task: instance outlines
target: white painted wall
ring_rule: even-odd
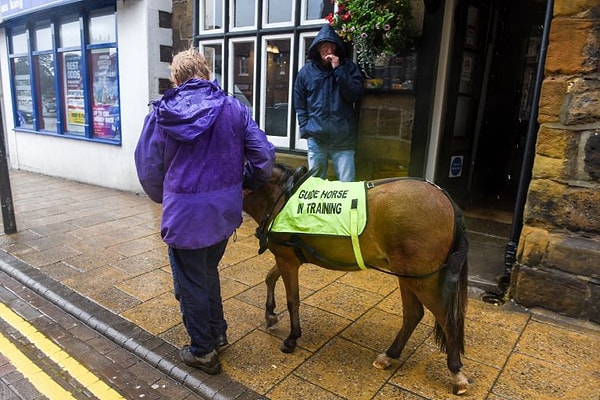
[[[11,99],[9,69],[4,28],[0,30],[0,68],[2,84],[4,127],[10,168],[19,169],[91,184],[123,190],[137,192],[141,191],[134,165],[133,154],[141,129],[144,118],[148,112],[148,101],[158,98],[158,78],[169,78],[168,63],[160,63],[159,44],[172,46],[171,29],[158,28],[158,10],[171,12],[171,0],[152,0],[130,1],[118,0],[117,5],[117,25],[122,144],[120,146],[34,133],[22,132],[15,132]]]

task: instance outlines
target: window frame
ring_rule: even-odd
[[[262,23],[263,27],[268,28],[288,27],[292,27],[295,20],[296,8],[294,5],[294,0],[289,0],[291,3],[291,12],[290,19],[287,21],[278,22],[270,23],[268,22],[269,14],[269,6],[270,2],[278,2],[283,0],[263,0],[263,5],[262,16],[261,14],[262,19]]]
[[[252,99],[249,100],[252,106],[251,113],[254,119],[256,114],[257,84],[257,80],[258,76],[257,71],[257,40],[256,36],[252,37],[244,36],[245,37],[233,38],[229,41],[228,58],[228,78],[226,91],[235,95],[235,94],[240,91],[235,89],[236,83],[235,75],[236,69],[234,65],[235,61],[234,45],[241,43],[251,43],[254,50],[254,61],[252,67],[252,84],[253,88],[252,93]],[[251,74],[249,72],[247,76]]]
[[[308,1],[310,0],[299,0],[301,1],[300,14],[300,23],[301,25],[305,25],[320,24],[327,23],[327,20],[325,18],[311,19],[307,19],[306,15],[308,11]],[[336,0],[334,3],[334,13],[337,9],[338,4]]]
[[[289,40],[290,44],[288,84],[288,90],[286,123],[286,136],[274,136],[270,135],[266,132],[269,139],[276,147],[290,147],[291,139],[290,121],[292,117],[295,119],[295,112],[292,116],[293,80],[293,69],[295,53],[294,42],[294,37],[293,33],[286,33],[288,34],[266,35],[262,37],[261,46],[261,69],[260,67],[261,78],[260,99],[260,126],[266,128],[267,124],[266,118],[267,116],[267,87],[268,59],[269,55],[268,51],[267,42],[274,40]]]
[[[230,15],[229,22],[229,32],[244,32],[251,31],[255,32],[258,28],[259,12],[258,8],[259,0],[254,0],[254,9],[253,24],[248,26],[236,27],[235,24],[235,11],[236,1],[242,1],[240,0],[224,0],[229,2],[229,17]]]
[[[199,30],[201,34],[217,34],[225,32],[225,16],[226,2],[225,0],[221,0],[221,28],[216,28],[210,29],[206,28],[205,23],[204,15],[207,9],[206,5],[208,1],[212,1],[214,5],[216,0],[199,0],[199,13],[197,17],[198,19]],[[213,16],[216,23],[216,12]]]

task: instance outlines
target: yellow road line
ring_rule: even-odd
[[[117,392],[41,333],[32,325],[6,306],[0,302],[0,317],[16,329],[54,362],[70,374],[74,378],[101,400],[105,399],[115,400],[124,398]],[[29,379],[38,391],[52,399],[62,400],[74,398],[56,383],[16,348],[4,335],[0,335],[0,349],[12,349],[5,355],[25,377]],[[54,394],[54,386],[63,391],[59,396]],[[41,383],[37,378],[43,375]],[[48,379],[52,384],[52,388],[48,383]]]
[[[20,372],[24,375],[39,392],[43,394],[51,400],[66,400],[75,399],[71,394],[55,382],[45,373],[30,360],[11,342],[0,332],[0,347],[4,356],[9,359],[10,363]]]

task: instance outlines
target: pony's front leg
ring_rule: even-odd
[[[403,323],[401,328],[392,344],[385,353],[379,354],[373,363],[373,366],[379,369],[387,369],[391,364],[392,359],[398,359],[406,344],[416,327],[423,317],[424,313],[423,303],[413,293],[400,282],[400,287],[403,309]]]
[[[265,281],[267,288],[266,305],[265,312],[266,326],[270,327],[279,321],[275,312],[276,303],[275,300],[275,288],[277,281],[281,275],[278,268],[276,264],[275,264],[268,273],[266,277]]]
[[[285,286],[286,292],[287,306],[290,319],[290,332],[288,336],[284,341],[280,349],[283,353],[291,353],[296,349],[297,340],[301,335],[301,331],[299,313],[300,298],[299,293],[299,284],[298,271],[300,264],[295,257],[293,259],[280,257],[276,257],[277,265]]]

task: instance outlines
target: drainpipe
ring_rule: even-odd
[[[520,236],[523,224],[523,217],[527,193],[531,178],[531,173],[535,155],[535,147],[538,127],[537,122],[541,87],[544,77],[545,60],[549,39],[548,41],[553,12],[554,0],[548,0],[547,3],[540,47],[540,52],[536,71],[535,84],[533,90],[531,111],[529,120],[523,159],[517,192],[510,235],[505,251],[505,274],[499,281],[498,285],[505,295],[505,300],[509,298],[510,278],[513,266],[516,261],[516,255]]]
[[[3,127],[4,125],[1,113],[0,114],[0,201],[2,216],[4,227],[4,232],[7,234],[13,234],[17,232],[16,220],[14,211],[12,193],[11,189],[5,141],[4,131]]]

